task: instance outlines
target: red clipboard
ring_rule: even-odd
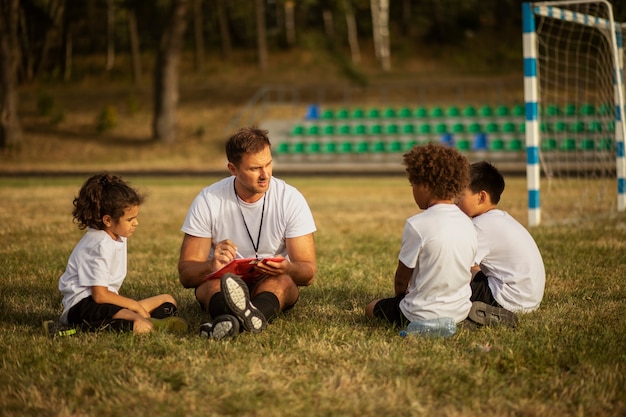
[[[241,276],[244,281],[253,283],[263,278],[264,274],[256,270],[255,266],[259,263],[267,261],[280,262],[284,261],[286,258],[263,258],[259,259],[255,258],[240,258],[232,261],[220,269],[204,277],[204,281],[215,279],[220,279],[225,274],[229,273]]]

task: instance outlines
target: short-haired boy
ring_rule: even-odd
[[[529,312],[538,308],[543,297],[545,284],[545,270],[541,254],[532,236],[521,224],[506,212],[496,208],[505,187],[505,181],[500,172],[490,162],[482,161],[471,164],[470,170],[470,184],[457,204],[473,221],[478,237],[478,250],[472,270],[472,307],[469,317],[472,321],[485,325],[501,323],[516,324],[517,320],[515,313]]]

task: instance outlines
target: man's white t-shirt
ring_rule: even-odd
[[[538,308],[543,297],[545,285],[545,272],[543,260],[535,241],[528,231],[516,220],[506,212],[498,209],[493,209],[472,219],[478,235],[478,251],[474,262],[480,265],[481,271],[487,276],[489,287],[496,301],[505,308],[514,312],[529,312]]]
[[[194,237],[211,238],[213,246],[224,239],[229,239],[237,245],[238,252],[237,258],[271,257],[279,255],[287,257],[286,246],[286,239],[303,236],[315,232],[316,228],[312,213],[304,197],[298,190],[279,179],[272,177],[266,196],[251,204],[246,203],[236,196],[234,189],[235,176],[223,179],[205,188],[196,196],[189,209],[181,231]],[[253,246],[259,245],[256,254]],[[210,258],[214,249],[211,248]]]
[[[89,228],[72,251],[65,271],[59,281],[59,289],[62,293],[64,310],[59,320],[67,325],[68,310],[83,299],[92,295],[91,287],[96,286],[107,287],[109,291],[117,293],[123,283],[127,273],[127,239],[122,237],[114,241],[106,231]]]
[[[441,317],[448,317],[460,322],[467,318],[471,305],[470,269],[476,255],[477,245],[476,232],[470,219],[455,204],[436,204],[424,211],[411,217],[406,221],[402,239],[402,245],[398,260],[407,267],[414,269],[408,288],[408,292],[400,304],[401,311],[411,321],[431,319]]]

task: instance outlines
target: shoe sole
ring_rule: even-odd
[[[226,274],[221,279],[221,290],[227,305],[235,317],[237,317],[242,324],[245,330],[255,333],[261,332],[266,326],[266,320],[262,313],[251,303],[248,287],[238,275]]]
[[[474,322],[483,326],[506,325],[513,327],[517,326],[518,320],[516,314],[503,308],[492,306],[482,302],[477,301],[472,303],[472,306],[469,313],[468,318]]]
[[[201,325],[200,336],[215,340],[218,340],[235,337],[239,332],[239,322],[236,317],[227,315],[219,316],[212,323],[208,323],[202,326]]]

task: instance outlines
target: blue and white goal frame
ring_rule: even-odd
[[[526,110],[527,189],[528,193],[528,226],[540,225],[541,217],[540,192],[540,181],[541,173],[539,161],[540,137],[539,106],[539,85],[537,63],[537,55],[538,49],[535,25],[535,16],[543,16],[597,28],[606,36],[613,50],[612,54],[614,61],[615,138],[617,189],[617,211],[624,211],[626,206],[626,167],[624,155],[624,139],[626,135],[624,122],[624,86],[622,32],[621,25],[614,22],[612,7],[608,1],[571,0],[527,3],[522,3],[523,31],[524,78],[524,91]],[[600,3],[606,5],[609,15],[608,19],[579,13],[558,7],[565,5],[582,4],[585,3]]]

